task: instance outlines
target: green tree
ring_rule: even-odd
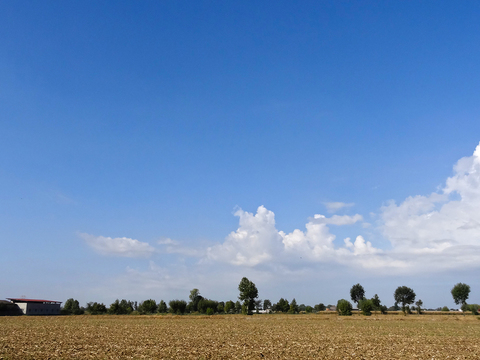
[[[315,311],[324,311],[326,310],[326,306],[322,303],[318,304],[314,306]]]
[[[360,300],[359,303],[359,308],[362,312],[362,314],[366,316],[370,316],[372,311],[373,309],[374,311],[374,305],[372,300],[364,298],[365,299]]]
[[[108,311],[107,310],[106,306],[102,303],[93,302],[89,302],[88,304],[87,302],[87,308],[86,310],[92,315],[104,314]]]
[[[313,307],[308,305],[307,307],[306,305],[305,312],[308,313],[312,313],[313,311]]]
[[[270,300],[266,299],[265,299],[263,303],[263,309],[266,310],[270,309],[272,308],[272,304]]]
[[[358,284],[352,286],[351,290],[350,291],[351,300],[356,303],[358,304],[360,300],[361,300],[364,298],[365,294],[364,288],[358,283]]]
[[[224,309],[225,313],[229,314],[235,311],[235,304],[232,300],[226,302],[225,307]]]
[[[62,314],[67,314],[80,315],[84,313],[84,311],[80,306],[78,300],[76,300],[72,298],[71,298],[66,301],[62,310]]]
[[[406,305],[413,304],[415,300],[416,295],[414,291],[406,286],[400,286],[395,290],[394,297],[396,303],[401,303],[402,305],[402,311],[405,315],[406,311]]]
[[[462,304],[462,305],[466,304],[466,302],[469,296],[470,290],[470,286],[464,283],[458,283],[452,288],[451,293],[453,298],[456,304]]]
[[[225,306],[223,302],[219,302],[217,306],[217,312],[221,314],[225,313]]]
[[[241,314],[242,306],[241,304],[240,301],[237,300],[235,303],[235,313],[239,314],[240,312]]]
[[[255,306],[255,299],[258,298],[258,291],[254,283],[245,277],[243,277],[239,284],[238,289],[240,293],[239,296],[239,300],[243,301],[242,313],[243,312],[248,315],[253,315],[253,310]]]
[[[155,301],[156,300],[150,299],[148,300],[142,301],[138,307],[138,310],[140,314],[152,314],[156,312],[158,307]]]
[[[179,314],[184,314],[186,309],[187,304],[186,301],[182,300],[171,300],[170,302],[169,300],[169,305],[170,311],[171,313],[181,315]]]
[[[192,310],[193,312],[198,311],[198,303],[204,298],[200,295],[200,291],[197,289],[195,288],[190,291],[189,300],[190,298],[190,303],[188,304],[191,312]]]
[[[352,315],[352,304],[348,301],[344,299],[342,299],[337,302],[337,311],[340,316],[348,316]]]
[[[276,312],[282,312],[286,313],[289,311],[290,307],[288,300],[281,298],[280,299],[274,306],[273,309]]]
[[[295,314],[299,312],[298,306],[295,298],[294,298],[291,303],[289,308],[288,313],[293,314]]]
[[[167,308],[167,304],[162,300],[161,300],[158,305],[157,311],[162,314],[167,313],[168,309]]]
[[[422,312],[423,301],[420,299],[414,304],[416,305],[416,309],[418,314],[421,314]]]
[[[376,293],[372,299],[371,299],[373,306],[374,310],[377,311],[381,310],[381,302],[377,294]]]

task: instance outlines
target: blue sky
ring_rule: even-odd
[[[294,298],[305,304],[331,303],[348,296],[350,287],[360,281],[370,297],[378,293],[384,304],[391,305],[396,286],[411,286],[427,307],[454,306],[449,289],[459,281],[472,285],[471,301],[480,302],[480,291],[475,284],[480,256],[480,139],[480,4],[471,1],[305,2],[134,1],[130,2],[60,1],[7,1],[0,4],[0,229],[1,298],[21,296],[111,302],[120,297],[135,300],[187,298],[191,288],[199,288],[202,295],[218,300],[236,299],[239,280],[245,275],[257,284],[262,299]]]

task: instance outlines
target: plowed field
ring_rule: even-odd
[[[0,359],[120,359],[235,359],[294,359],[301,358],[354,359],[480,359],[480,320],[474,316],[446,316],[412,315],[405,317],[400,315],[339,317],[335,315],[313,315],[256,315],[247,317],[238,315],[218,316],[116,316],[0,317]]]

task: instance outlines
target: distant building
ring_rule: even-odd
[[[6,298],[19,307],[23,314],[28,315],[59,315],[61,302],[57,301],[36,299],[14,298]]]

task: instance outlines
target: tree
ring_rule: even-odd
[[[228,314],[234,312],[235,310],[235,303],[232,301],[227,301],[225,305],[224,311]]]
[[[162,300],[161,300],[158,305],[157,311],[159,312],[157,313],[167,313],[168,309],[167,308],[167,304]]]
[[[305,309],[306,313],[312,313],[313,309],[313,307],[308,305]]]
[[[357,303],[358,306],[359,301],[363,299],[365,294],[364,288],[358,283],[358,284],[352,286],[351,291],[350,289],[351,300],[356,303]]]
[[[187,304],[186,301],[182,300],[170,300],[169,303],[170,312],[174,314],[184,314],[186,309]]]
[[[372,311],[373,309],[374,311],[374,305],[372,300],[364,298],[365,299],[360,300],[359,303],[359,308],[362,312],[362,314],[366,316],[370,316]]]
[[[62,314],[67,314],[80,315],[84,313],[84,311],[80,306],[78,300],[76,300],[72,298],[71,298],[66,301],[62,310]]]
[[[255,308],[257,315],[261,309],[262,311],[262,300],[260,299],[256,300],[255,301]]]
[[[108,311],[107,310],[106,306],[102,303],[93,302],[89,302],[88,304],[87,302],[87,310],[91,315],[104,314]]]
[[[422,310],[423,303],[421,299],[419,299],[415,304],[417,308],[417,313],[420,314],[421,314]]]
[[[272,304],[270,300],[266,299],[265,299],[263,303],[263,309],[266,310],[270,309],[272,308]]]
[[[155,301],[156,300],[150,299],[148,300],[142,301],[138,307],[138,310],[140,314],[152,314],[156,312],[157,310],[157,305]]]
[[[297,303],[295,299],[296,298],[294,298],[291,303],[289,308],[288,313],[293,314],[298,313],[299,311]]]
[[[189,300],[190,298],[190,303],[188,304],[190,308],[190,311],[198,311],[198,304],[203,298],[200,294],[199,290],[195,288],[190,291]]]
[[[458,283],[452,288],[451,293],[456,304],[462,304],[462,305],[466,304],[466,300],[468,299],[470,291],[470,286],[464,283]]]
[[[395,290],[394,297],[396,303],[401,303],[402,305],[402,311],[405,315],[406,311],[406,305],[414,303],[416,295],[414,291],[406,286],[400,286]]]
[[[239,296],[239,300],[243,301],[242,312],[247,315],[253,315],[253,310],[255,306],[255,299],[258,298],[258,291],[254,283],[245,277],[243,277],[239,284],[238,289],[240,293]]]
[[[322,303],[318,304],[314,306],[315,311],[324,311],[326,310],[326,306]]]
[[[381,302],[377,294],[376,293],[372,299],[371,299],[373,306],[374,310],[376,311],[381,310]]]
[[[276,312],[282,312],[286,313],[289,311],[290,307],[288,300],[281,298],[280,299],[273,307],[273,310]]]
[[[237,300],[235,303],[235,313],[239,314],[240,312],[241,314],[242,307],[241,303]]]
[[[352,306],[350,302],[344,299],[342,299],[337,302],[337,311],[340,316],[348,316],[352,315]]]

